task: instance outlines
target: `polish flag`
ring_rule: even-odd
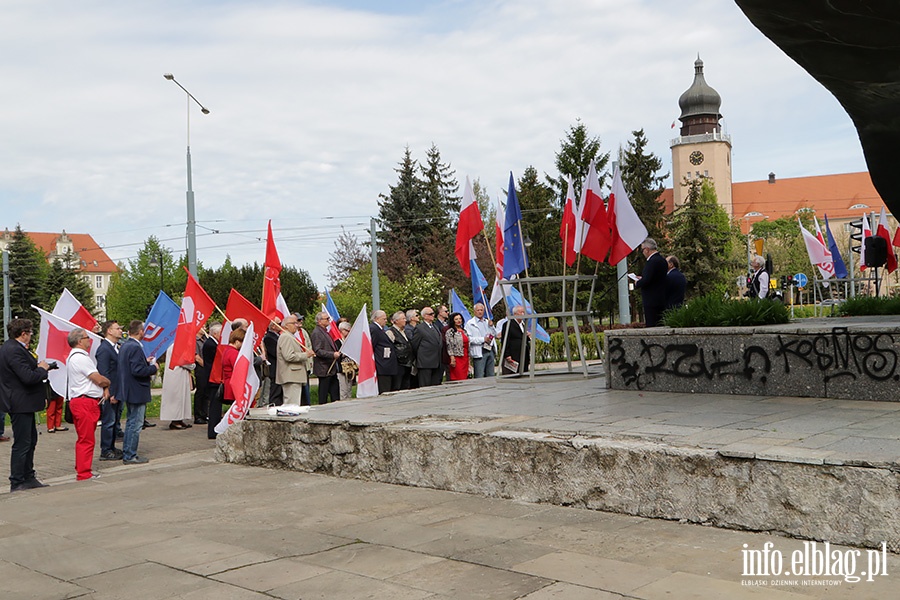
[[[356,362],[359,366],[357,389],[357,398],[373,397],[378,395],[377,377],[372,343],[368,320],[366,318],[366,306],[364,305],[342,346],[341,352]]]
[[[887,255],[887,269],[889,274],[894,272],[897,268],[898,265],[896,256],[893,251],[891,237],[886,215],[885,207],[882,205],[879,222],[876,231],[876,235],[884,239],[888,250]]]
[[[235,399],[229,409],[214,429],[217,434],[223,434],[230,425],[244,419],[248,413],[260,386],[260,381],[253,367],[253,349],[251,344],[243,344],[240,350],[233,369],[230,385]],[[250,322],[246,333],[248,339],[254,339],[254,322]]]
[[[611,246],[610,219],[601,195],[599,180],[594,160],[589,167],[588,174],[584,182],[581,201],[579,205],[576,224],[577,232],[576,251],[599,262],[603,262],[607,257]],[[611,200],[610,209],[613,206]]]
[[[185,268],[187,275],[187,280],[180,311],[178,324],[176,328],[172,351],[170,358],[170,368],[193,364],[195,360],[196,350],[196,335],[211,315],[216,306],[214,302],[190,272]]]
[[[65,288],[57,301],[52,312],[53,315],[70,322],[89,331],[93,331],[97,324],[96,320],[91,314],[67,288]]]
[[[865,212],[861,219],[862,223],[862,227],[860,249],[860,265],[859,267],[861,271],[865,271],[867,267],[865,263],[865,240],[872,235],[868,216]]]
[[[268,226],[266,254],[264,269],[264,278],[262,294],[262,312],[271,319],[276,316],[283,320],[289,313],[286,303],[281,292],[280,274],[282,267],[273,238],[270,219]]]
[[[467,175],[456,234],[455,253],[461,266],[467,277],[471,276],[470,269],[470,260],[476,258],[472,240],[485,228],[470,180]]]
[[[39,361],[56,362],[60,368],[48,371],[48,380],[54,392],[63,397],[67,397],[67,376],[66,365],[70,350],[67,338],[69,332],[79,327],[85,330],[91,339],[90,356],[94,357],[101,341],[101,338],[82,325],[72,322],[45,311],[33,305],[41,316],[40,337],[37,349],[37,356]]]
[[[498,277],[502,277],[502,271],[504,259],[503,244],[504,246],[503,233],[503,226],[505,222],[505,208],[498,199],[495,221],[495,251],[497,271]]]
[[[808,254],[810,261],[814,266],[818,267],[822,264],[830,260],[830,253],[824,245],[811,233],[806,229],[798,218],[798,222]],[[823,277],[827,279],[830,275],[826,276],[823,272]]]
[[[816,233],[816,238],[825,250],[825,254],[826,258],[824,262],[816,265],[823,279],[828,279],[834,276],[834,264],[833,257],[824,236],[817,219],[814,214],[814,222]]]
[[[211,384],[220,384],[223,380],[223,369],[222,364],[224,348],[228,343],[230,335],[232,331],[232,322],[226,318],[222,324],[222,328],[219,337],[213,364],[210,368],[209,380]]]
[[[563,255],[566,265],[571,266],[575,263],[577,253],[576,244],[577,246],[576,238],[578,231],[576,224],[576,217],[575,196],[572,177],[568,175],[566,202],[560,228],[560,237],[563,243]]]
[[[232,287],[225,310],[226,317],[229,321],[233,321],[239,318],[242,318],[255,325],[255,331],[264,333],[268,328],[271,319],[236,290]],[[262,340],[262,336],[258,333],[254,333],[254,337],[250,337],[248,328],[248,335],[245,339],[252,340],[252,350],[256,350],[259,346]]]
[[[898,228],[895,232],[893,239],[893,246],[898,247],[900,247],[900,227],[898,227]]]
[[[341,334],[338,324],[340,316],[336,306],[327,289],[325,290],[326,298],[326,303],[322,305],[322,310],[328,314],[329,318],[329,322],[327,330],[331,338],[335,341],[341,340],[343,336]]]
[[[623,185],[618,165],[614,172],[611,192],[609,197],[608,220],[611,232],[611,248],[609,258],[609,264],[614,265],[624,259],[647,238],[648,232],[632,206]]]

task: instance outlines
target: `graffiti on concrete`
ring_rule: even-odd
[[[894,336],[886,333],[851,333],[846,327],[835,327],[829,332],[804,335],[788,335],[752,336],[759,345],[749,345],[731,355],[711,344],[705,347],[695,342],[660,343],[651,338],[641,338],[637,343],[637,355],[629,354],[624,338],[617,337],[610,340],[609,355],[610,364],[618,373],[626,387],[633,385],[641,390],[645,378],[669,377],[708,380],[733,378],[765,384],[771,373],[788,374],[799,369],[820,371],[825,382],[838,378],[860,379],[873,381],[900,380],[898,365],[898,354],[894,346]]]

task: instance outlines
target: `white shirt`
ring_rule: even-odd
[[[79,396],[88,396],[99,400],[103,395],[103,388],[89,379],[89,374],[98,373],[95,359],[90,356],[85,350],[78,348],[73,348],[68,356],[66,365],[68,378],[68,394],[70,399]]]
[[[493,349],[493,340],[486,343],[485,338],[489,335],[494,335],[496,338],[496,331],[494,327],[489,324],[489,320],[485,317],[480,318],[474,316],[465,324],[465,328],[469,341],[469,349],[471,358],[482,358],[484,349],[490,351]]]

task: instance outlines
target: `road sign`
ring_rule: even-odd
[[[794,283],[797,287],[802,288],[806,287],[807,283],[808,283],[808,279],[805,273],[798,273],[793,276]]]

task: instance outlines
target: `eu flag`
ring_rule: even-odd
[[[486,279],[480,270],[474,259],[470,259],[470,267],[473,295],[473,300],[474,304],[481,303],[485,306],[485,317],[490,320],[494,319],[491,311],[489,299],[486,294],[485,290],[488,284]]]
[[[834,267],[834,275],[839,279],[847,278],[848,272],[837,245],[834,237],[830,230],[828,218],[826,213],[825,217],[826,227],[826,231],[828,239],[829,249],[832,255],[832,259]]]
[[[454,313],[458,312],[462,315],[464,325],[472,318],[471,315],[454,289],[451,289],[451,311]]]
[[[525,247],[522,237],[520,225],[521,213],[515,190],[513,175],[510,171],[503,239],[504,243],[503,278],[508,279],[526,270],[528,265]]]

